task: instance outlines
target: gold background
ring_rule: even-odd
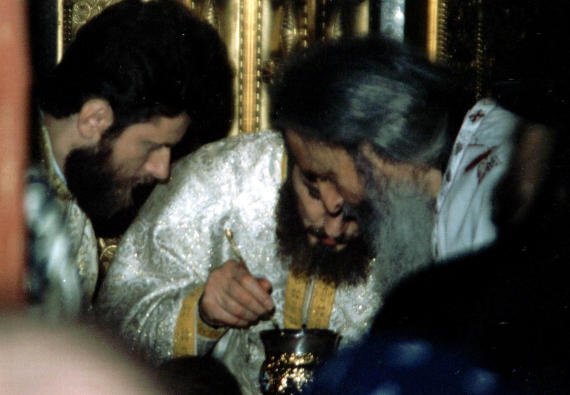
[[[364,0],[340,2],[327,0],[179,0],[202,19],[206,20],[216,28],[226,45],[235,70],[236,116],[230,134],[235,134],[265,129],[269,128],[268,119],[268,100],[267,85],[275,70],[285,57],[297,49],[308,46],[312,42],[347,35],[367,34],[369,27],[369,0]],[[121,0],[59,0],[58,11],[59,18],[58,47],[58,59],[71,41],[79,27],[106,7]]]

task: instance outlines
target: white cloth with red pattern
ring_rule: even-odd
[[[443,176],[442,185],[437,198],[435,222],[433,237],[434,256],[436,260],[446,259],[487,246],[495,240],[497,235],[496,228],[492,221],[492,200],[495,187],[507,170],[512,153],[512,139],[520,120],[516,115],[502,108],[493,99],[482,99],[467,114],[456,139],[446,171]]]

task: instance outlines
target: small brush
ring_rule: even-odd
[[[225,229],[225,235],[230,244],[230,246],[232,250],[240,262],[242,262],[245,266],[245,261],[241,255],[241,254],[233,238],[233,234],[231,230],[229,229]]]
[[[243,263],[246,267],[247,269],[247,265],[240,252],[233,238],[233,234],[231,230],[229,229],[225,229],[225,235],[227,239],[234,254],[235,254],[239,261]],[[270,317],[271,321],[274,327],[274,329],[280,329],[280,327],[277,321],[274,317]]]

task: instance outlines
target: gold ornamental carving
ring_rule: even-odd
[[[121,0],[59,0],[58,11],[61,14],[58,18],[58,24],[60,27],[58,34],[58,60],[61,59],[63,51],[68,44],[72,41],[80,27],[93,17],[109,6]]]
[[[267,88],[276,70],[290,54],[315,42],[336,38],[340,36],[366,34],[368,30],[369,12],[369,0],[178,0],[195,14],[215,27],[226,44],[235,72],[234,88],[236,93],[235,110],[236,118],[229,134],[237,134],[270,128],[268,114],[269,102]],[[67,45],[72,41],[78,29],[85,23],[104,9],[121,0],[59,0],[61,17],[59,23],[58,46],[59,58]]]
[[[494,67],[493,54],[488,51],[490,32],[488,30],[492,23],[493,14],[490,10],[496,11],[492,6],[492,2],[485,2],[481,0],[429,0],[428,37],[427,47],[430,58],[448,65],[456,72],[459,78],[463,79],[467,90],[472,93],[474,100],[489,95],[490,83],[489,73]],[[499,34],[500,30],[492,34]]]
[[[260,129],[261,103],[261,44],[263,0],[240,0],[240,27],[238,71],[238,132],[252,132]]]
[[[79,0],[74,3],[73,7],[72,18],[72,34],[75,35],[80,26],[81,26],[94,16],[101,12],[102,10],[111,5],[121,0]]]

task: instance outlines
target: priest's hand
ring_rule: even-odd
[[[272,287],[271,283],[265,278],[254,278],[243,263],[229,260],[220,267],[212,271],[209,276],[199,303],[199,310],[200,316],[204,322],[212,326],[246,327],[271,313],[275,307],[270,294]]]

